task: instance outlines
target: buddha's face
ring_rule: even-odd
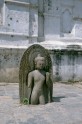
[[[39,69],[44,69],[45,63],[44,61],[40,60],[38,60],[36,64],[36,68]]]
[[[45,65],[45,58],[43,57],[38,57],[35,62],[35,66],[37,70],[38,68],[40,70],[44,69]]]

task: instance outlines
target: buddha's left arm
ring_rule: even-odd
[[[52,101],[53,89],[53,84],[50,73],[48,71],[46,74],[46,83],[48,87],[49,91],[50,103]]]

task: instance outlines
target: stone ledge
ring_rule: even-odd
[[[29,7],[36,8],[38,8],[38,5],[34,4],[31,4],[27,2],[21,2],[17,0],[16,1],[12,0],[5,0],[5,3],[9,3],[16,4]]]
[[[59,50],[64,49],[69,49],[78,50],[82,50],[82,38],[74,38],[76,39],[72,38],[68,39],[70,38],[59,38],[61,39],[51,40],[40,42],[40,46],[41,45],[50,50],[59,49]]]

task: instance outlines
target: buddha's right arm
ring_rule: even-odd
[[[31,94],[32,90],[33,80],[32,72],[31,71],[28,75],[28,98],[30,99]]]

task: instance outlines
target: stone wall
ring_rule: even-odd
[[[5,48],[1,48],[0,51],[0,82],[19,82],[19,70],[21,58],[25,50],[23,49],[24,50],[20,49],[13,48],[15,49],[10,48],[12,49]]]
[[[67,82],[82,81],[82,52],[81,48],[80,50],[65,49],[63,50],[50,50],[49,52],[51,56],[53,68],[53,76],[54,82],[56,81]],[[0,50],[0,82],[19,82],[19,70],[21,58],[23,54],[26,49],[18,49],[16,48],[12,49],[4,48],[6,49],[2,48]]]
[[[53,64],[53,77],[54,81],[69,82],[73,82],[71,83],[78,81],[82,81],[82,51],[76,50],[53,50],[55,51],[51,51],[52,60]]]
[[[28,46],[33,44],[34,43],[38,43],[40,44],[51,51],[50,53],[52,53],[51,55],[53,63],[53,72],[54,78],[55,76],[57,80],[67,81],[76,80],[82,80],[81,77],[82,77],[81,73],[81,62],[82,58],[81,53],[82,45],[82,13],[81,15],[82,9],[82,1],[80,0],[0,0],[0,81],[14,82],[18,82],[19,68],[21,58],[24,52],[28,47]],[[71,46],[69,45],[76,45],[81,47],[80,49],[80,53],[79,54],[79,49],[75,51],[75,55],[72,54],[71,51],[69,52],[67,46]],[[56,50],[58,50],[59,55],[55,55]],[[60,56],[61,60],[58,58]],[[72,51],[74,51],[73,47]],[[70,75],[69,73],[70,70]]]
[[[44,32],[45,40],[54,40],[55,38],[62,37],[82,37],[82,32],[81,34],[82,26],[81,28],[82,22],[82,14],[81,16],[82,6],[81,8],[82,4],[82,1],[80,0],[44,0],[44,11],[43,13],[45,22],[44,20]]]

